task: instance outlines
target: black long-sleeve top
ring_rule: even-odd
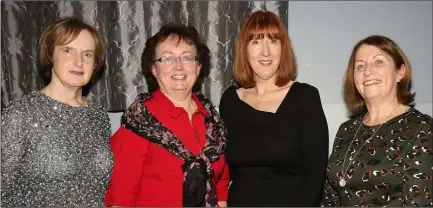
[[[327,122],[322,107],[318,90],[314,87],[305,83],[295,82],[291,87],[276,112],[274,113],[257,110],[240,99],[236,92],[237,87],[231,86],[224,93],[220,103],[220,113],[228,129],[228,148],[226,154],[226,160],[229,165],[232,182],[229,189],[228,206],[284,206],[288,207],[303,206],[319,206],[324,182],[328,156],[328,131]]]

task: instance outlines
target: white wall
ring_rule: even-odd
[[[381,1],[377,2],[369,1],[358,2],[328,1],[290,1],[288,19],[289,31],[297,57],[299,68],[297,81],[305,82],[317,87],[320,92],[324,110],[328,121],[330,137],[330,151],[337,130],[340,124],[346,120],[346,109],[342,95],[342,78],[352,49],[356,42],[365,37],[372,34],[379,34],[387,36],[394,40],[405,52],[411,62],[413,69],[413,82],[412,91],[416,93],[416,108],[427,114],[432,115],[432,1],[411,2],[395,1]],[[120,113],[110,113],[113,131],[119,127]]]

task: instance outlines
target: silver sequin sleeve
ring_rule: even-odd
[[[22,137],[25,133],[22,127],[22,121],[24,117],[25,112],[19,112],[12,107],[7,109],[2,113],[1,134],[1,174],[2,204],[7,205],[11,203],[8,201],[13,199],[9,198],[3,196],[13,196],[13,193],[15,182],[18,177],[17,177],[19,166],[19,160],[22,155],[24,155],[24,141]]]

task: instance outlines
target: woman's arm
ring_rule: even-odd
[[[221,176],[217,182],[216,187],[216,191],[218,202],[219,207],[227,207],[228,189],[229,179],[228,166],[225,162],[225,159],[223,155],[220,159],[222,159],[224,163],[224,167],[223,172]]]
[[[341,206],[338,193],[335,191],[333,187],[329,184],[329,180],[326,180],[324,186],[323,196],[321,204],[321,207],[341,207]]]
[[[25,151],[24,144],[25,127],[23,121],[24,117],[24,113],[15,110],[10,108],[11,109],[5,109],[1,116],[2,119],[1,124],[1,207],[13,207],[17,206],[15,202],[17,195],[14,191],[18,185],[17,182],[20,176],[19,173],[20,164],[19,162],[23,155]]]
[[[114,161],[114,165],[109,184],[106,192],[105,203],[106,206],[135,206],[136,200],[140,190],[141,179],[144,161],[145,161],[149,143],[146,139],[140,137],[132,132],[121,126],[111,138],[110,143],[113,153]]]
[[[326,179],[326,170],[328,159],[329,137],[327,121],[323,110],[318,90],[314,87],[308,87],[300,96],[299,105],[302,105],[303,111],[302,117],[300,118],[301,126],[301,145],[303,154],[305,159],[304,163],[307,171],[304,180],[298,190],[297,203],[298,206],[319,206],[322,194],[323,185]]]
[[[321,207],[340,207],[342,206],[340,200],[339,193],[335,190],[331,184],[332,183],[333,183],[326,175],[326,180],[324,184],[323,196],[322,197],[321,203]],[[337,162],[334,160],[338,160],[338,157],[340,150],[335,147],[340,146],[339,138],[346,127],[345,123],[343,123],[339,127],[335,137],[332,151],[331,156],[328,160],[328,164],[332,163],[333,162]]]
[[[412,145],[403,159],[403,169],[405,173],[405,186],[404,194],[405,206],[416,206],[429,207],[433,206],[432,192],[433,190],[433,147],[432,149],[433,142],[431,118],[429,123],[420,123],[423,125],[418,133],[414,136]]]

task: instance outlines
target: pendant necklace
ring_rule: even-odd
[[[343,187],[347,184],[347,180],[345,178],[347,175],[348,168],[349,168],[352,161],[358,154],[363,147],[369,142],[382,126],[385,122],[386,123],[400,105],[400,103],[393,111],[388,117],[386,121],[381,124],[380,125],[374,132],[365,142],[355,153],[355,154],[350,160],[349,158],[349,163],[348,163],[346,168],[344,171],[344,166],[348,152],[353,142],[356,138],[361,126],[362,126],[362,122],[365,117],[365,116],[360,119],[360,123],[356,132],[353,138],[346,151],[342,165],[341,171],[342,175],[340,178],[339,182],[338,182],[341,187]]]
[[[257,99],[260,101],[262,101],[260,94],[257,93]]]

